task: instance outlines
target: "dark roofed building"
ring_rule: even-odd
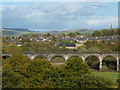
[[[76,44],[59,44],[57,45],[61,48],[63,46],[64,46],[69,49],[75,49],[76,48]]]

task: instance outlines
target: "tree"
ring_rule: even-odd
[[[60,34],[61,37],[65,37],[66,36],[65,33]]]
[[[98,36],[96,37],[100,36],[101,36],[101,35],[100,31],[94,31],[92,34],[93,37],[95,37]]]
[[[107,88],[112,86],[112,82],[104,78],[96,76],[91,73],[90,72],[88,66],[84,63],[83,63],[81,59],[77,57],[74,57],[70,59],[66,62],[66,64],[63,68],[59,70],[60,74],[60,77],[62,78],[57,78],[61,81],[59,83],[55,82],[60,85],[58,86],[61,88]]]
[[[89,56],[86,60],[86,62],[89,66],[91,69],[95,69],[99,70],[99,61],[97,57],[95,56]]]
[[[3,52],[7,52],[12,53],[16,51],[18,51],[16,52],[20,51],[20,47],[19,47],[16,45],[12,43],[9,44],[5,47],[3,47]]]
[[[106,29],[102,29],[104,30],[101,30],[101,35],[104,36],[108,36],[109,33],[108,32]]]
[[[24,78],[24,76],[23,76],[18,73],[13,71],[11,66],[7,61],[3,61],[3,63],[2,63],[3,65],[2,69],[3,67],[2,72],[2,88],[19,88],[20,83],[23,82]]]
[[[65,70],[67,70],[68,73],[69,71],[70,75],[72,73],[79,76],[86,73],[89,73],[89,68],[87,64],[83,63],[82,59],[78,57],[73,57],[69,59],[66,63]]]
[[[76,35],[76,33],[69,33],[68,36],[71,37],[75,37]]]
[[[46,37],[50,37],[52,35],[49,33],[45,34],[47,35],[43,35]]]
[[[32,34],[32,37],[39,37],[39,35],[37,34]]]
[[[24,76],[28,78],[34,76],[43,72],[44,72],[45,69],[52,69],[53,68],[49,61],[48,61],[45,59],[40,59],[42,60],[36,59],[34,60],[28,62],[30,63],[27,63],[22,67],[21,72]]]
[[[13,51],[11,57],[7,58],[6,61],[11,65],[12,69],[16,72],[20,72],[20,70],[24,64],[29,62],[30,60],[28,57],[24,56],[23,55],[22,51],[19,49],[17,49]]]
[[[35,59],[37,60],[30,61],[29,63],[25,64],[22,70],[21,69],[21,74],[25,76],[26,78],[22,84],[21,82],[21,87],[30,88],[49,88],[56,87],[56,83],[54,82],[52,78],[53,78],[54,75],[53,68],[49,61],[48,61],[44,59],[38,60],[40,59]]]

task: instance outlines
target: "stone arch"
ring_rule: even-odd
[[[84,58],[78,55],[71,55],[73,56],[69,56],[67,60],[68,60],[73,57],[78,57],[82,59],[82,61],[85,61],[83,59]]]
[[[110,55],[105,55],[104,54],[103,59],[108,56],[113,57],[117,60],[117,55],[113,55],[109,54]]]
[[[3,58],[1,59],[5,59],[4,60],[10,57],[9,55],[5,55],[1,57]]]
[[[34,58],[38,55],[30,54],[24,54],[24,56],[27,56],[30,60],[34,60]]]
[[[98,59],[99,60],[100,60],[99,55],[97,55],[91,54],[93,55],[88,55],[84,56],[85,62],[87,58],[93,56],[97,57]]]
[[[92,70],[99,70],[100,64],[100,60],[98,56],[96,55],[89,55],[88,56],[87,55],[85,59],[85,63],[87,63],[87,64],[90,68]]]
[[[103,68],[101,69],[104,71],[108,71],[117,70],[117,57],[113,55],[106,55],[103,57],[102,64]],[[109,59],[112,58],[112,60]],[[107,59],[108,57],[108,61]],[[105,59],[106,59],[106,60],[105,61]]]
[[[65,63],[66,59],[64,55],[54,55],[50,57],[49,59],[51,63]],[[61,59],[57,59],[57,58],[61,58]],[[63,59],[63,60],[62,60]]]
[[[39,59],[45,59],[43,58],[47,59],[47,57],[43,55],[38,55],[33,58],[36,59],[38,58]]]

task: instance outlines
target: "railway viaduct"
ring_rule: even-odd
[[[99,71],[102,67],[102,63],[103,59],[107,56],[111,56],[115,58],[117,62],[117,71],[119,71],[119,64],[120,58],[118,54],[119,53],[56,53],[58,54],[54,53],[24,53],[24,56],[26,56],[30,58],[32,60],[37,57],[39,56],[43,56],[47,58],[47,60],[49,60],[50,61],[53,57],[58,56],[60,56],[64,58],[66,62],[69,58],[70,58],[74,56],[76,56],[80,57],[83,61],[84,63],[88,57],[91,56],[96,56],[98,58],[99,62]],[[3,58],[3,56],[11,56],[11,54],[9,53],[3,53],[1,54]]]

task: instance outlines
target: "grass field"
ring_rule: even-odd
[[[99,76],[104,77],[110,80],[115,84],[117,84],[116,81],[118,78],[119,73],[117,72],[91,72],[94,74]]]

